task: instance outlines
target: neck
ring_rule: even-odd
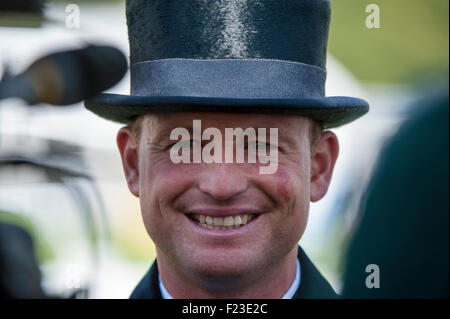
[[[176,299],[209,299],[213,298],[232,299],[274,299],[281,298],[287,291],[295,278],[296,272],[296,263],[298,246],[295,246],[284,258],[275,263],[264,268],[263,272],[250,272],[237,276],[216,276],[208,275],[192,272],[187,273],[185,269],[180,270],[173,266],[169,259],[157,249],[158,263],[158,268],[161,280],[167,291]]]

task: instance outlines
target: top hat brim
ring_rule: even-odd
[[[275,99],[245,98],[204,97],[186,96],[147,96],[125,95],[104,93],[85,101],[85,107],[89,110],[103,118],[124,124],[128,123],[136,117],[147,113],[182,112],[217,112],[240,113],[255,113],[297,115],[310,118],[322,124],[324,128],[332,128],[344,125],[362,116],[368,112],[369,106],[366,101],[358,98],[342,96],[301,98],[279,98]]]

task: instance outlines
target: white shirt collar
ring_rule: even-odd
[[[174,299],[166,289],[163,284],[161,280],[160,274],[159,276],[158,274],[159,286],[161,293],[163,299]]]
[[[298,289],[300,285],[301,275],[300,263],[298,257],[296,260],[296,275],[293,282],[288,290],[281,298],[282,299],[291,299],[294,297],[295,293]]]
[[[296,274],[295,278],[290,287],[287,291],[281,298],[282,299],[292,299],[294,296],[300,285],[301,275],[301,271],[299,259],[297,257],[296,262]],[[158,274],[159,286],[161,293],[163,299],[173,299],[173,298],[164,286],[161,280],[161,278]]]

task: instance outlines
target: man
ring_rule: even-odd
[[[144,224],[156,247],[157,260],[132,294],[131,298],[334,298],[336,294],[298,245],[306,226],[310,201],[320,200],[326,193],[338,154],[338,141],[333,133],[321,129],[344,125],[368,112],[368,104],[361,99],[346,97],[324,97],[326,51],[330,12],[329,0],[248,1],[157,1],[129,0],[126,5],[131,57],[131,95],[104,94],[87,102],[85,107],[104,118],[129,124],[118,132],[117,140],[129,189],[140,201]],[[240,145],[247,152],[243,162],[237,159]],[[276,168],[269,172],[261,170],[271,164]],[[250,155],[258,154],[258,162],[250,161]],[[238,138],[239,129],[247,133],[242,139]],[[198,132],[198,123],[207,130]],[[232,130],[236,135],[226,135]]]

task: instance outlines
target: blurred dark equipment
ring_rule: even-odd
[[[20,98],[30,105],[41,103],[56,105],[70,105],[94,96],[111,87],[121,80],[127,71],[127,59],[121,51],[113,47],[89,45],[80,49],[57,52],[41,58],[34,62],[23,73],[15,75],[9,74],[7,65],[0,81],[0,100],[8,98]],[[92,194],[99,208],[102,226],[106,232],[106,238],[109,238],[105,208],[99,191],[93,179],[89,174],[83,173],[85,166],[80,150],[76,145],[50,140],[44,143],[48,151],[38,155],[5,152],[3,147],[0,157],[0,175],[11,177],[11,172],[31,170],[38,173],[45,182],[61,184],[69,193],[80,214],[82,224],[90,245],[91,253],[96,263],[98,258],[98,221],[92,215],[93,203],[87,193]],[[12,223],[0,221],[0,298],[44,298],[57,296],[49,296],[41,289],[41,275],[32,238],[26,229]],[[46,0],[0,0],[0,26],[15,27],[40,27],[44,21],[49,21],[44,14]],[[88,283],[78,289],[70,291],[68,295],[57,297],[86,298],[90,288]],[[87,182],[90,189],[86,191],[76,180]],[[27,145],[18,145],[22,151],[27,150]],[[62,162],[65,166],[57,165]]]
[[[44,6],[45,0],[2,0],[0,3],[0,11],[19,12],[26,12],[37,13],[42,14]]]
[[[447,82],[438,94],[424,98],[416,107],[415,111],[386,146],[383,152],[369,188],[360,224],[349,247],[343,293],[343,298],[448,298],[449,288],[449,95]],[[379,288],[366,286],[366,280],[372,271],[366,272],[366,267],[373,263],[379,267]]]
[[[93,179],[89,174],[83,172],[86,168],[86,163],[80,154],[81,150],[79,146],[61,141],[51,140],[42,140],[44,152],[25,156],[12,152],[0,155],[0,177],[2,181],[2,187],[6,187],[9,182],[26,183],[31,181],[19,180],[9,173],[15,171],[19,172],[24,169],[31,170],[42,175],[37,181],[35,176],[31,182],[43,182],[60,184],[67,190],[80,215],[81,222],[90,246],[90,252],[94,262],[98,263],[99,243],[99,237],[98,230],[102,228],[106,231],[106,238],[109,238],[105,206],[98,188]],[[41,289],[41,276],[34,252],[32,239],[26,230],[21,227],[0,220],[0,298],[68,298],[87,298],[90,288],[88,284],[77,289],[69,291],[70,295],[60,296],[50,296]],[[94,218],[92,197],[96,200],[100,213],[100,220]],[[78,180],[86,182],[89,189],[84,188],[77,182]],[[57,165],[61,162],[65,165]]]
[[[98,46],[90,45],[81,49],[59,52],[43,57],[32,63],[30,67],[22,73],[14,76],[5,73],[0,83],[0,100],[6,98],[17,97],[32,105],[39,103],[46,103],[54,105],[70,105],[94,96],[111,87],[121,80],[127,70],[127,60],[123,53],[118,49],[108,46]]]
[[[45,0],[0,0],[0,26],[13,27],[33,27],[31,28],[41,27],[43,22],[48,20],[45,18],[44,13],[45,5],[47,1]]]

